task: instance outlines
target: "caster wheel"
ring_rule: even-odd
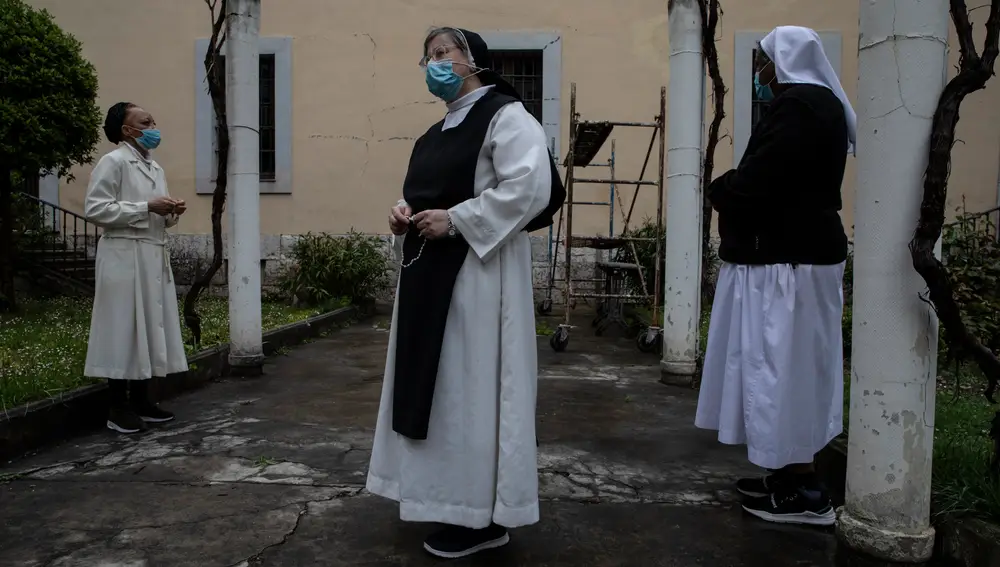
[[[564,352],[569,342],[569,333],[567,328],[561,325],[550,338],[550,344],[555,352]]]
[[[546,299],[536,304],[536,310],[539,315],[547,315],[551,313],[553,305],[551,299]]]
[[[657,329],[649,328],[644,332],[640,333],[637,338],[637,346],[640,351],[644,353],[651,353],[657,350],[662,342],[662,333]]]

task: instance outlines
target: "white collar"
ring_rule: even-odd
[[[494,88],[494,85],[487,85],[474,90],[458,99],[447,104],[448,111],[445,117],[442,130],[447,130],[455,127],[461,124],[467,116],[473,105]]]
[[[155,162],[150,155],[150,157],[143,156],[137,149],[130,144],[124,141],[124,145],[128,147],[134,155],[147,165],[151,167],[155,165]]]
[[[453,112],[472,105],[484,96],[490,89],[494,88],[494,85],[487,85],[476,89],[457,99],[446,104],[449,112]]]

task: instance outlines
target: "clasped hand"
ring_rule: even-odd
[[[186,202],[182,199],[175,199],[168,197],[156,197],[148,202],[147,207],[149,211],[162,216],[175,215],[182,215],[186,210]]]
[[[449,228],[449,218],[447,210],[428,210],[412,215],[412,209],[407,206],[397,206],[392,208],[389,217],[389,225],[393,234],[399,236],[407,232],[411,220],[420,231],[420,236],[429,239],[438,239],[446,236]]]

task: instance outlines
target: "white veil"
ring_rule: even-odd
[[[848,151],[853,153],[856,147],[857,131],[857,119],[856,114],[835,72],[824,51],[820,37],[813,29],[796,26],[779,26],[769,33],[761,42],[761,47],[774,64],[777,82],[783,84],[810,84],[825,87],[832,91],[842,103],[844,109],[848,127],[849,143]]]

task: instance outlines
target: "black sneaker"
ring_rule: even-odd
[[[755,478],[743,478],[736,481],[736,488],[742,495],[753,498],[759,498],[767,496],[777,491],[784,480],[787,480],[787,474],[779,470],[767,476]]]
[[[791,524],[803,524],[821,526],[833,526],[836,520],[836,515],[829,496],[825,491],[808,488],[800,487],[784,487],[775,493],[761,497],[747,500],[743,505],[743,510],[768,522]]]
[[[425,550],[438,557],[449,559],[455,559],[469,556],[481,551],[501,547],[509,543],[510,539],[507,529],[492,523],[489,527],[482,529],[473,529],[456,526],[450,526],[428,537],[424,544]]]
[[[149,423],[160,423],[172,421],[175,417],[171,412],[161,409],[157,405],[150,402],[141,402],[136,404],[135,411],[142,421]]]
[[[109,413],[109,418],[107,422],[107,428],[124,434],[130,434],[139,432],[146,428],[144,421],[134,412],[128,409],[111,409]]]

